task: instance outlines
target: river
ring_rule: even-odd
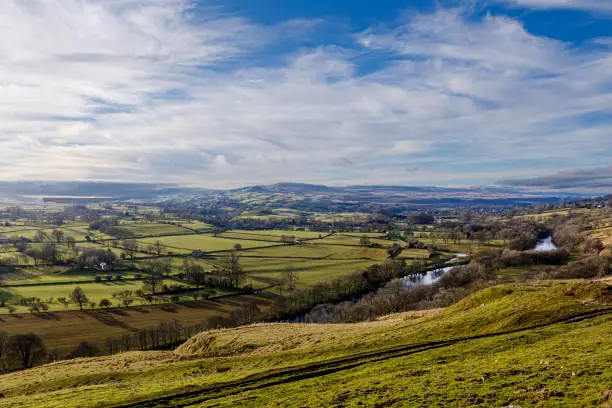
[[[453,268],[453,266],[431,270],[421,274],[412,274],[401,278],[403,285],[404,289],[406,289],[414,286],[427,285],[431,285],[437,283],[441,278],[444,274]]]
[[[437,283],[445,273],[452,269],[452,267],[447,267],[431,270],[421,274],[412,274],[400,279],[402,280],[405,289],[415,286],[424,285],[431,285]],[[539,252],[555,250],[559,248],[554,244],[552,236],[550,236],[537,241],[537,243],[533,250]],[[467,256],[467,254],[455,254],[457,256],[450,261],[457,261]]]
[[[536,245],[533,251],[539,252],[548,251],[553,251],[558,249],[558,247],[554,244],[552,235],[548,237],[540,240],[538,240]]]
[[[399,279],[402,280],[404,289],[411,288],[409,287],[424,285],[431,285],[437,283],[441,278],[444,274],[456,266],[450,266],[427,271],[423,273],[412,274]],[[462,253],[457,253],[453,259],[451,259],[451,262],[458,261],[462,259],[467,257],[469,255]]]

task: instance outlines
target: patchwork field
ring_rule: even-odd
[[[207,270],[218,267],[229,253],[239,247],[237,254],[241,257],[241,264],[247,275],[247,283],[257,289],[277,285],[281,280],[282,273],[289,268],[298,273],[298,287],[308,286],[361,270],[374,263],[380,262],[387,257],[386,248],[395,242],[379,238],[381,233],[353,234],[330,234],[307,231],[279,230],[261,230],[253,231],[231,230],[214,237],[210,232],[197,234],[196,230],[210,231],[207,224],[190,221],[172,220],[184,226],[156,223],[124,222],[118,227],[127,235],[147,238],[135,238],[138,248],[134,254],[137,260],[135,266],[142,268],[146,266],[147,259],[154,256],[148,248],[158,242],[162,244],[162,255],[173,253],[172,263],[175,274],[186,257],[201,265]],[[17,276],[9,277],[9,284],[33,284],[66,283],[87,281],[93,295],[93,302],[109,295],[108,287],[120,285],[114,282],[94,285],[95,272],[56,270],[32,269],[33,273],[24,272]],[[79,249],[102,249],[113,252],[118,258],[125,252],[121,238],[114,244],[108,235],[91,232],[84,223],[68,223],[59,228],[62,232],[76,237]],[[65,287],[57,286],[38,289],[34,286],[24,289],[6,291],[15,298],[24,297],[54,298],[66,296],[68,292]],[[429,254],[427,250],[405,249],[401,256],[406,259],[426,259]],[[35,260],[11,251],[1,256],[26,265],[33,265]],[[53,228],[25,230],[25,236],[33,238],[39,230],[52,236]],[[380,248],[359,245],[362,236],[370,236],[370,243],[379,244]],[[137,282],[124,283],[117,291],[135,289]],[[119,271],[111,273],[126,278],[134,278],[134,272]],[[201,259],[189,257],[194,250],[204,251],[205,257]],[[58,244],[60,251],[68,251],[68,247]],[[464,250],[465,246],[458,245],[453,249]],[[288,236],[295,240],[295,244],[288,243]],[[91,241],[85,242],[85,236],[93,237]],[[448,258],[453,257],[454,253],[448,253]]]
[[[356,234],[334,234],[306,231],[282,230],[231,230],[214,235],[211,227],[205,223],[176,219],[161,222],[121,221],[120,225],[112,228],[116,237],[91,230],[86,222],[67,222],[57,229],[43,224],[38,227],[12,226],[11,233],[5,236],[18,236],[31,239],[43,232],[51,238],[55,229],[75,238],[79,252],[91,249],[110,251],[117,257],[117,267],[107,272],[64,266],[34,265],[34,259],[18,252],[8,243],[0,253],[0,260],[19,264],[3,274],[4,286],[0,286],[0,298],[7,307],[0,307],[0,316],[17,332],[33,329],[39,324],[49,348],[61,347],[64,352],[69,345],[60,341],[60,331],[77,329],[79,319],[87,322],[88,332],[80,336],[72,336],[71,344],[74,348],[80,339],[99,340],[99,333],[109,334],[130,331],[155,324],[163,319],[177,319],[183,324],[191,324],[197,316],[226,316],[233,305],[244,305],[248,298],[235,295],[238,303],[232,304],[229,299],[219,300],[225,309],[214,303],[204,303],[194,308],[184,306],[192,303],[194,291],[201,297],[237,294],[237,290],[211,286],[196,288],[181,278],[181,267],[186,260],[202,266],[205,272],[220,268],[233,250],[240,258],[240,265],[247,275],[241,285],[249,285],[256,290],[265,289],[265,296],[277,296],[283,293],[282,285],[284,272],[291,269],[296,275],[296,288],[304,288],[360,271],[387,258],[387,248],[396,242],[383,239],[380,233]],[[141,275],[154,259],[168,257],[172,266],[171,277],[162,281],[159,286],[181,286],[183,291],[164,293],[154,300],[181,312],[171,312],[145,305],[147,299],[135,293],[144,287]],[[70,298],[70,294],[78,285],[87,295],[86,314],[77,313],[78,305],[74,302],[62,303],[57,298]],[[409,262],[415,259],[428,259],[428,250],[405,249],[401,256]],[[76,256],[65,242],[55,243],[61,260],[65,256]],[[97,310],[102,299],[108,299],[117,311],[89,310],[94,302]],[[125,238],[137,244],[133,262],[126,251]],[[370,236],[370,243],[379,244],[378,248],[360,245],[362,236]],[[143,321],[136,325],[122,322],[123,315],[128,320],[140,316]],[[127,292],[129,306],[122,315],[118,310],[125,307],[121,293]],[[43,250],[43,243],[31,242],[28,247]],[[203,257],[192,257],[193,250],[204,251]],[[160,255],[151,247],[160,242]],[[105,322],[107,317],[112,323],[110,329]],[[45,309],[32,309],[33,303]],[[449,253],[445,255],[449,260],[455,253]],[[95,318],[86,318],[87,313],[92,313]],[[125,211],[133,211],[126,206]]]

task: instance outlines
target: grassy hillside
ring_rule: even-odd
[[[173,352],[134,352],[108,357],[81,359],[56,363],[0,377],[0,392],[3,396],[2,407],[181,406],[572,406],[604,406],[612,403],[612,295],[611,281],[546,281],[537,283],[502,285],[479,291],[447,309],[397,314],[373,322],[338,325],[266,324],[200,333]]]

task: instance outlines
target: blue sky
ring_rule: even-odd
[[[0,54],[0,179],[165,181],[207,187],[229,187],[287,181],[333,184],[470,185],[501,185],[607,191],[612,185],[612,168],[609,160],[612,144],[612,0],[371,1],[205,0],[8,0],[0,3],[0,26],[5,27]]]

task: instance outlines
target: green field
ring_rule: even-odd
[[[283,237],[278,235],[262,234],[257,234],[252,232],[232,231],[228,231],[230,232],[225,232],[219,235],[219,237],[230,239],[241,240],[259,240],[269,242],[272,244],[275,243],[281,243],[283,238]],[[293,234],[289,233],[285,236],[293,236]]]
[[[0,234],[6,234],[8,235],[13,233],[31,230],[35,230],[41,228],[36,226],[31,226],[20,224],[14,223],[10,226],[0,226]]]
[[[250,230],[246,231],[240,230],[233,230],[229,233],[239,233],[258,236],[273,237],[279,238],[282,236],[294,236],[298,239],[309,239],[318,238],[322,236],[326,236],[327,233],[308,231],[282,230]]]
[[[201,250],[205,252],[218,251],[225,251],[232,250],[235,244],[240,244],[245,249],[276,245],[273,242],[253,241],[238,239],[229,239],[217,237],[210,235],[186,235],[184,236],[173,236],[141,239],[137,241],[145,245],[149,245],[154,243],[158,240],[167,246],[168,250],[178,253],[186,254],[190,253],[194,250]]]
[[[264,261],[252,259],[243,258],[243,264],[249,278],[253,279],[253,287],[264,287],[281,281],[281,276],[283,271],[290,269],[296,272],[298,277],[297,288],[311,286],[319,282],[328,281],[338,277],[363,270],[372,264],[372,261],[355,260],[337,261],[315,260],[280,260],[268,259]]]
[[[179,224],[183,227],[194,230],[199,231],[208,231],[212,229],[213,227],[212,225],[205,223],[201,221],[193,220],[186,220],[176,219],[171,221]]]
[[[366,247],[327,245],[318,241],[315,243],[310,243],[280,247],[255,249],[244,253],[245,256],[278,257],[301,257],[313,259],[333,259],[337,260],[356,259],[361,258],[378,260],[386,258],[386,250]]]
[[[139,249],[135,254],[137,267],[144,267],[150,255],[143,250],[159,241],[163,246],[163,254],[170,252],[176,255],[187,256],[194,250],[202,250],[207,256],[203,259],[191,259],[209,270],[220,265],[225,257],[239,244],[242,248],[238,253],[241,257],[241,264],[247,274],[247,282],[257,289],[279,284],[282,272],[289,268],[298,273],[298,287],[310,286],[322,281],[326,281],[364,269],[387,258],[386,248],[394,242],[374,237],[382,237],[380,233],[357,234],[329,234],[308,231],[274,230],[230,230],[215,237],[209,233],[196,234],[193,230],[209,231],[209,225],[200,222],[172,220],[189,228],[168,224],[136,222],[124,222],[118,227],[125,235],[142,236],[154,235],[147,238],[136,238]],[[108,235],[90,232],[85,223],[67,223],[60,228],[63,232],[80,240],[79,249],[103,249],[112,251],[118,257],[125,251],[121,242],[112,246]],[[26,273],[9,278],[10,284],[31,283],[68,282],[93,279],[95,274],[77,271],[60,273]],[[429,256],[426,250],[405,249],[401,256],[408,259],[425,259]],[[372,241],[384,246],[379,249],[360,245],[360,238],[364,235],[370,236]],[[26,258],[19,260],[15,258],[18,253],[13,252],[1,255],[32,265],[34,260]],[[172,262],[175,274],[183,262],[183,257],[173,257]],[[289,245],[281,242],[282,237],[295,237],[297,244]],[[50,297],[53,289],[45,288],[38,297]],[[103,241],[91,242],[83,241],[86,235]],[[33,237],[38,230],[28,230],[26,235]],[[32,288],[27,295],[35,296],[36,289]],[[44,229],[50,235],[53,229]],[[59,245],[62,251],[68,250]]]
[[[160,223],[132,223],[124,222],[113,228],[119,236],[126,237],[152,236],[159,235],[182,234],[192,233],[191,231],[180,226]]]
[[[95,276],[98,275],[102,277],[109,274],[115,276],[119,275],[125,277],[133,277],[133,273],[127,273],[123,271],[113,271],[106,273],[96,273],[96,271],[82,270],[72,270],[68,268],[55,267],[49,268],[39,267],[41,268],[31,268],[22,272],[18,279],[11,279],[6,282],[7,285],[34,284],[53,283],[66,283],[78,281],[89,281],[94,282]]]
[[[104,279],[100,282],[72,283],[58,283],[51,285],[42,285],[22,286],[4,287],[0,290],[8,294],[12,297],[13,305],[20,298],[38,297],[49,307],[49,311],[67,310],[64,306],[56,300],[60,297],[70,298],[70,294],[78,285],[85,293],[89,302],[95,302],[96,306],[104,298],[111,300],[114,307],[123,307],[120,298],[113,297],[113,294],[125,291],[135,291],[142,288],[143,285],[141,280],[118,280],[114,279],[109,281]],[[184,282],[180,282],[170,279],[164,279],[161,285],[175,285],[179,284],[187,288],[191,286]],[[24,313],[28,311],[28,306],[15,305],[18,313]],[[132,294],[131,298],[135,305],[142,304],[142,299]],[[78,305],[74,303],[69,303],[68,309],[78,309]],[[8,313],[7,309],[1,307],[0,312]],[[186,296],[184,300],[192,300]],[[91,307],[87,304],[87,308]]]
[[[247,231],[231,230],[214,237],[211,233],[196,233],[197,230],[209,231],[209,225],[199,222],[172,219],[172,222],[183,226],[162,223],[122,222],[117,228],[120,235],[142,237],[147,238],[136,238],[139,250],[135,253],[137,269],[145,267],[152,254],[143,251],[158,241],[163,245],[162,254],[172,253],[173,274],[178,273],[185,255],[208,271],[222,264],[225,257],[239,244],[241,249],[238,253],[241,257],[241,264],[247,275],[244,284],[249,284],[257,289],[277,286],[281,282],[282,274],[287,269],[293,269],[298,275],[297,287],[310,286],[361,270],[386,258],[386,249],[381,249],[359,246],[359,238],[346,235],[331,235],[308,231],[270,230]],[[94,280],[97,272],[57,267],[32,267],[34,260],[13,251],[0,256],[19,263],[24,263],[28,268],[4,276],[6,281],[11,286],[4,289],[17,313],[27,312],[29,307],[16,304],[20,297],[38,297],[52,310],[63,310],[63,306],[55,300],[59,297],[67,297],[76,284],[82,286],[91,301],[98,303],[101,298],[111,298],[114,292],[140,289],[140,281],[130,281],[138,271],[116,271],[97,274],[104,280],[98,284]],[[89,230],[86,223],[76,222],[63,224],[58,230],[77,238],[79,250],[92,249],[110,250],[119,258],[125,251],[120,238],[114,245],[109,235]],[[410,258],[427,258],[428,252],[423,250],[405,250],[402,256]],[[23,230],[22,236],[32,239],[39,230],[51,235],[53,228]],[[283,236],[294,236],[298,243],[291,245],[281,242]],[[190,257],[193,250],[203,250],[206,258],[198,259]],[[128,281],[106,280],[106,275],[121,276]],[[63,244],[57,244],[60,253],[70,253],[69,248]],[[218,293],[226,293],[221,288],[208,288]],[[391,241],[377,240],[386,247],[390,245]],[[42,248],[42,244],[32,243],[31,247]],[[91,242],[84,241],[86,236],[93,237]],[[8,308],[2,308],[3,313],[8,313]],[[134,299],[136,305],[141,299]],[[131,266],[131,262],[126,262],[126,266]],[[16,286],[26,284],[31,286]],[[51,297],[54,301],[48,302]]]
[[[339,234],[335,234],[337,235],[330,236],[324,239],[325,243],[360,246],[360,240],[362,236],[358,234],[353,235]],[[385,247],[391,246],[396,241],[391,241],[386,239],[379,239],[375,237],[382,237],[382,234],[373,234],[373,236],[363,235],[368,238],[370,243],[379,244]],[[401,240],[396,242],[402,244]]]
[[[90,236],[93,239],[109,239],[113,238],[112,236],[88,229],[88,225],[83,223],[71,223],[56,227],[43,228],[35,227],[22,229],[11,227],[3,227],[7,230],[6,232],[0,231],[3,234],[8,237],[24,237],[33,240],[36,235],[39,231],[51,236],[52,232],[56,229],[63,232],[67,236],[73,236],[78,241],[84,241],[86,236]]]

